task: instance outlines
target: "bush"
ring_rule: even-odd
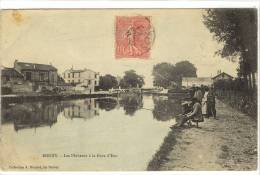
[[[217,97],[227,103],[234,108],[238,109],[238,110],[251,116],[257,116],[257,91],[252,89],[248,89],[246,85],[246,81],[240,78],[238,78],[234,80],[220,80],[214,83],[214,87],[216,92]]]
[[[9,87],[1,87],[1,93],[2,95],[11,94],[12,93],[12,89]]]

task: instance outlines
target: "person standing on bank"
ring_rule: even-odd
[[[207,101],[208,89],[209,91],[208,87],[205,87],[204,90],[205,90],[204,95],[202,99],[202,105],[201,103],[202,107],[202,115],[206,116],[207,117],[208,117],[207,110]]]
[[[199,87],[196,87],[196,90],[193,98],[196,98],[200,104],[201,104],[203,96],[202,92]]]
[[[215,94],[213,89],[212,86],[209,90],[207,97],[207,117],[212,116],[212,114],[215,119],[216,119],[216,115],[215,100]]]

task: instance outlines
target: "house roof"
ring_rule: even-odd
[[[93,72],[95,72],[93,73],[99,74],[99,73],[89,69],[84,68],[86,69],[77,69],[77,70],[70,68],[72,69],[68,69],[64,72],[77,73],[88,71]]]
[[[15,63],[21,67],[21,70],[26,69],[33,70],[37,70],[52,71],[57,71],[57,70],[54,66],[45,64],[40,64],[30,63],[20,62]]]
[[[4,76],[21,77],[21,78],[24,76],[13,68],[6,68],[6,67],[1,70],[1,75]]]
[[[214,79],[218,77],[223,75],[227,75],[228,77],[233,78],[232,76],[224,72],[221,73],[213,77],[212,79]]]

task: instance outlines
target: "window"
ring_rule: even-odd
[[[10,81],[10,76],[8,74],[6,77],[6,81]]]
[[[74,73],[72,73],[72,78],[74,78]]]
[[[97,85],[97,81],[95,81],[95,85]]]
[[[88,80],[88,84],[91,84],[91,80]]]
[[[80,83],[80,79],[78,79],[78,83]]]
[[[42,71],[39,75],[39,79],[40,81],[44,81],[44,73]]]
[[[95,78],[97,78],[97,74],[95,74]]]
[[[26,72],[25,75],[25,79],[30,81],[32,78],[31,72]]]
[[[78,116],[80,116],[81,115],[80,110],[81,109],[79,105],[78,108]]]
[[[68,73],[68,78],[70,78],[70,73]]]
[[[78,77],[80,77],[80,73],[79,71]]]

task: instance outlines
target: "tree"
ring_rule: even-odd
[[[214,37],[218,42],[223,44],[223,48],[216,52],[218,54],[226,58],[230,58],[239,57],[239,62],[238,75],[246,79],[246,81],[248,76],[250,82],[249,87],[251,83],[251,76],[253,79],[253,87],[255,84],[255,76],[254,74],[257,70],[257,9],[209,9],[203,17],[204,19],[204,23],[211,33],[214,33]]]
[[[112,88],[116,88],[118,85],[118,83],[116,77],[113,76],[109,74],[104,75],[106,76],[101,76],[99,82],[100,80],[99,85],[100,89],[104,90],[108,90]]]
[[[181,85],[182,77],[197,77],[197,73],[196,75],[197,70],[195,66],[191,63],[188,61],[181,61],[177,63],[176,62],[174,71],[176,75],[176,81],[179,85],[180,83]]]
[[[153,69],[152,74],[154,78],[154,85],[156,86],[160,86],[166,88],[168,88],[174,85],[180,86],[181,84],[182,77],[197,77],[196,71],[197,71],[196,67],[191,63],[188,61],[183,61],[179,62],[174,65],[170,63],[160,63],[154,66]]]
[[[126,88],[141,87],[144,85],[144,80],[143,76],[136,74],[137,73],[133,70],[128,70],[130,71],[126,71],[124,76],[121,80],[119,84],[121,86],[119,87]]]
[[[153,67],[152,74],[154,78],[154,86],[160,86],[166,88],[170,86],[172,81],[173,82],[174,82],[176,78],[175,76],[174,69],[174,65],[173,65],[169,63],[163,62],[165,63],[161,63],[157,64]]]

